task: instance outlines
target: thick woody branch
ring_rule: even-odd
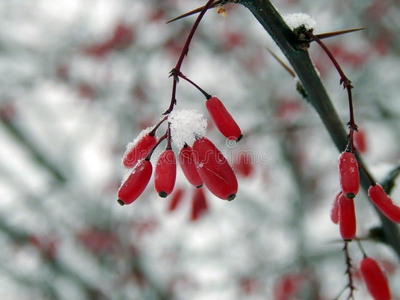
[[[292,66],[303,86],[307,94],[307,99],[311,105],[315,108],[333,141],[340,152],[346,148],[347,142],[347,135],[344,127],[312,63],[308,52],[301,49],[300,44],[295,35],[287,25],[269,0],[242,0],[238,2],[248,8],[280,48]],[[381,220],[382,227],[386,235],[391,246],[400,259],[400,235],[397,225],[390,221],[375,208]],[[371,184],[369,177],[364,173],[368,171],[360,157],[356,157],[364,167],[364,171],[360,169],[360,178],[362,187],[366,192]]]

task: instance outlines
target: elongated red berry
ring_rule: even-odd
[[[211,141],[204,137],[196,140],[193,145],[193,153],[198,172],[206,187],[216,196],[222,199],[231,201],[235,198],[238,188],[238,183],[234,172],[224,156],[222,154]]]
[[[208,207],[206,197],[203,188],[199,188],[194,191],[194,192],[192,200],[191,217],[191,221],[195,221],[208,210]]]
[[[340,182],[342,193],[348,198],[354,198],[357,194],[359,190],[359,173],[357,160],[353,153],[349,152],[343,152],[339,158],[339,168]]]
[[[189,182],[193,185],[197,187],[199,187],[203,185],[203,181],[198,173],[194,160],[192,148],[189,145],[185,144],[183,148],[181,150],[179,154],[179,162],[182,170],[185,176]]]
[[[118,203],[122,205],[131,203],[137,199],[143,192],[147,185],[151,177],[152,171],[152,167],[151,163],[147,160],[142,160],[137,164],[136,164],[128,178],[124,182],[119,189],[118,194]]]
[[[243,152],[242,151],[238,153],[234,167],[234,169],[236,173],[241,175],[244,177],[249,177],[253,171],[254,166],[252,156],[249,154],[251,153]]]
[[[342,194],[340,191],[336,196],[333,203],[331,211],[331,219],[333,223],[338,224],[339,222],[339,199]]]
[[[171,196],[171,200],[169,204],[168,211],[173,211],[177,208],[181,201],[184,194],[184,190],[181,188],[177,188]]]
[[[239,141],[242,137],[241,131],[239,127],[231,115],[227,110],[221,101],[216,97],[212,97],[206,101],[206,106],[209,113],[213,121],[220,132],[227,138],[233,140]]]
[[[375,300],[391,300],[391,295],[390,290],[387,279],[384,273],[377,262],[373,258],[367,257],[361,261],[360,270],[363,277],[368,290]]]
[[[150,133],[144,130],[135,141],[128,145],[125,153],[122,160],[123,165],[128,168],[134,167],[139,160],[145,158],[156,144],[158,139],[154,136],[151,136]]]
[[[161,153],[158,159],[157,164],[155,168],[155,179],[154,177],[155,188],[159,195],[159,196],[164,198],[168,196],[172,192],[175,185],[176,177],[176,161],[175,156],[173,150],[167,149]]]
[[[377,185],[371,186],[368,190],[368,194],[373,203],[377,206],[377,207],[387,218],[396,223],[400,223],[400,207],[394,203],[392,199],[390,198],[379,184],[375,184]]]
[[[356,219],[354,203],[354,199],[346,198],[342,193],[339,197],[339,225],[341,235],[344,240],[351,240],[355,237],[356,233]]]

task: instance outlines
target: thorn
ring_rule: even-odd
[[[185,13],[166,22],[166,24],[168,24],[175,21],[192,15],[197,13],[201,12],[204,7],[203,5],[202,7],[200,7]],[[212,8],[213,8],[218,5],[224,2],[223,0],[217,0],[209,7]]]
[[[328,38],[332,37],[349,33],[362,30],[366,28],[363,27],[358,27],[360,28],[356,28],[344,30],[331,32],[319,34],[314,35],[320,39]]]
[[[296,77],[295,72],[285,63],[271,50],[267,47],[265,47],[266,49],[278,62],[286,71],[290,73],[290,75],[294,78]]]

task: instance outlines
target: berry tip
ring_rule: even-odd
[[[236,196],[237,195],[233,194],[229,196],[228,196],[227,200],[230,201],[234,200]]]
[[[169,195],[165,192],[161,191],[159,194],[160,197],[165,198]]]

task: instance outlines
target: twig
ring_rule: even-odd
[[[351,270],[353,267],[351,262],[351,258],[349,254],[348,247],[349,241],[344,241],[344,246],[343,250],[345,255],[346,267],[347,265],[346,273],[348,276],[348,282],[347,287],[350,291],[350,293],[347,299],[354,299],[354,292],[355,288],[353,284],[352,272]]]
[[[214,0],[208,0],[207,4],[204,6],[196,20],[188,36],[180,56],[174,69],[171,70],[170,74],[173,78],[173,83],[171,99],[170,105],[168,109],[164,112],[164,116],[170,113],[173,109],[173,108],[176,103],[176,88],[178,81],[178,75],[180,71],[183,61],[189,50],[189,46],[196,31],[202,19],[206,12],[211,6],[213,4]]]

